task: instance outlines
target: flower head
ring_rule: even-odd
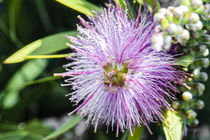
[[[75,90],[70,94],[70,100],[76,104],[81,104],[69,114],[77,112],[83,116],[87,116],[88,120],[97,128],[99,122],[106,124],[107,126],[116,127],[117,135],[119,130],[130,129],[132,135],[132,128],[144,124],[149,130],[148,123],[151,122],[155,122],[163,119],[162,108],[171,108],[165,97],[173,98],[173,93],[178,91],[173,83],[179,78],[175,68],[173,67],[174,63],[173,56],[164,52],[156,52],[151,48],[152,41],[151,37],[155,31],[155,23],[152,15],[146,9],[142,15],[139,10],[137,19],[127,16],[127,10],[123,11],[118,5],[116,7],[112,5],[100,12],[96,13],[95,17],[88,17],[91,22],[87,22],[79,16],[82,26],[78,26],[78,30],[79,34],[76,38],[68,36],[68,37],[74,45],[67,44],[76,51],[75,57],[69,57],[72,62],[66,65],[67,72],[59,75],[69,77],[65,82]]]

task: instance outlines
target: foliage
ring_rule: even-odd
[[[84,0],[57,0],[58,2],[50,0],[33,0],[29,1],[25,0],[0,0],[0,44],[1,48],[0,53],[0,140],[21,140],[25,139],[30,140],[46,140],[54,138],[65,140],[66,139],[108,139],[116,139],[115,132],[105,135],[106,129],[100,126],[97,135],[93,135],[93,127],[88,130],[82,127],[85,131],[78,137],[75,127],[79,127],[78,124],[80,122],[84,124],[81,117],[77,116],[68,117],[67,122],[63,117],[73,109],[65,95],[69,91],[59,85],[63,81],[58,77],[52,77],[53,73],[62,72],[61,65],[68,62],[64,59],[44,59],[47,58],[62,58],[67,56],[66,54],[71,51],[65,44],[68,42],[64,35],[76,35],[76,24],[78,23],[77,16],[79,12],[93,16],[92,10],[97,10],[108,1]],[[180,138],[180,128],[177,132],[176,127],[182,127],[180,119],[172,112],[166,112],[166,119],[163,123],[163,127],[166,137],[174,137],[174,132]],[[119,135],[122,139],[137,140],[141,136],[151,139],[156,139],[163,135],[160,128],[156,129],[151,128],[155,135],[147,134],[147,130],[143,131],[143,126],[135,130],[133,138],[127,133]],[[180,66],[187,67],[191,62],[190,57],[186,56],[176,61]],[[201,125],[205,123],[210,124],[209,119],[204,116],[209,116],[210,113],[202,111],[199,116],[201,121]],[[202,98],[207,101],[210,95],[206,94]],[[50,125],[46,122],[47,118],[51,120]],[[122,6],[125,1],[118,0]],[[207,109],[210,106],[209,102],[206,102]],[[149,4],[152,5],[153,1],[149,0]],[[72,10],[67,7],[77,10],[78,12]],[[51,126],[54,122],[56,127]],[[31,60],[37,58],[43,59]],[[9,63],[18,63],[11,65]],[[61,3],[67,6],[60,5],[60,3]],[[137,0],[141,3],[143,1]]]

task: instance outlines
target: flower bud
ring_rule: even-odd
[[[172,106],[174,109],[178,109],[180,104],[178,101],[174,101],[172,102]]]
[[[199,82],[196,84],[196,88],[198,92],[198,96],[204,95],[203,94],[203,93],[205,90],[205,85]]]
[[[199,120],[198,119],[194,119],[192,122],[192,126],[195,127],[197,127],[199,124]]]
[[[156,33],[161,31],[161,27],[162,26],[158,25],[155,27],[155,31]]]
[[[196,60],[194,61],[196,62],[194,62],[196,66],[200,66],[206,68],[210,67],[209,66],[209,59],[207,58],[201,58]]]
[[[192,100],[193,96],[192,95],[189,91],[185,91],[182,95],[182,99],[185,101],[189,101]]]
[[[200,69],[202,68],[199,67],[195,69],[194,69],[192,73],[194,78],[198,78],[200,75]]]
[[[203,54],[204,57],[207,57],[209,54],[209,49],[207,48],[205,52]]]
[[[193,32],[194,31],[195,32],[201,30],[203,27],[203,25],[201,21],[199,21],[195,23],[190,25]]]
[[[170,34],[174,34],[178,32],[177,31],[178,29],[176,24],[173,23],[169,24],[168,28],[167,29],[167,30]]]
[[[206,82],[208,79],[208,74],[206,72],[202,72],[201,71],[200,76],[198,79],[199,81]]]
[[[163,49],[164,42],[164,38],[163,33],[157,33],[153,35],[152,38],[152,47],[154,50],[159,52],[160,51]]]
[[[169,50],[171,48],[171,44],[172,38],[170,35],[168,35],[164,37],[164,46],[163,46],[165,50]]]
[[[203,16],[202,14],[203,19],[208,21],[209,19],[210,21],[210,4],[206,4],[205,6]]]
[[[160,21],[165,19],[165,16],[161,13],[156,13],[154,16],[154,21],[158,22],[159,24]]]
[[[189,8],[187,6],[183,5],[179,6],[180,10],[181,9],[184,14],[185,14],[189,12]]]
[[[202,0],[191,0],[191,1],[193,8],[197,9],[198,8],[203,5],[203,4]]]
[[[191,110],[187,110],[186,112],[187,118],[193,120],[191,119],[195,119],[197,117],[197,113],[195,111]]]
[[[159,13],[163,14],[164,15],[168,14],[167,13],[167,9],[165,8],[160,8],[158,12]]]
[[[203,54],[206,50],[207,48],[207,46],[205,45],[200,45],[198,49],[199,53]]]
[[[191,13],[189,19],[190,23],[195,23],[199,21],[200,19],[198,14],[196,13]]]
[[[183,17],[184,14],[182,9],[179,7],[175,7],[172,11],[172,12],[176,18],[180,18]]]
[[[198,100],[196,104],[197,109],[201,109],[200,110],[204,108],[205,104],[202,100]]]
[[[188,41],[190,37],[190,34],[188,30],[183,29],[182,33],[181,31],[180,34],[178,37],[178,42],[183,45],[185,45]]]

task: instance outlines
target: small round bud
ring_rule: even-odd
[[[202,58],[202,67],[207,68],[209,67],[209,59],[207,58]]]
[[[202,68],[199,67],[195,69],[194,69],[192,73],[194,78],[198,78],[200,75],[200,69]]]
[[[167,9],[170,11],[171,11],[176,7],[173,6],[169,6]]]
[[[191,13],[189,19],[190,23],[195,23],[199,21],[200,19],[198,14],[196,13]]]
[[[193,24],[191,24],[191,27],[192,31],[196,32],[197,31],[201,30],[203,27],[203,25],[201,21],[199,21]]]
[[[192,1],[192,6],[196,9],[203,5],[203,4],[202,0],[192,0],[191,3]]]
[[[156,13],[154,16],[154,21],[159,23],[160,21],[165,19],[165,16],[161,13]]]
[[[181,8],[179,7],[175,7],[172,11],[172,12],[176,18],[179,18],[183,17],[184,14]]]
[[[203,93],[205,90],[205,85],[199,82],[196,84],[196,89],[198,92],[198,96],[204,95],[203,94]]]
[[[208,74],[205,72],[201,72],[200,75],[201,76],[197,79],[203,82],[206,82],[208,79]]]
[[[182,94],[182,98],[184,101],[188,101],[192,100],[193,96],[192,95],[189,91],[187,91]]]
[[[204,20],[210,20],[210,4],[206,4],[204,10],[204,14],[202,16]]]
[[[180,35],[178,37],[178,41],[180,44],[185,45],[188,41],[190,37],[190,34],[188,30],[183,29],[181,33],[180,31]]]
[[[199,123],[198,119],[194,119],[192,122],[192,126],[195,127],[196,127],[200,124]]]
[[[186,112],[187,116],[188,119],[192,119],[191,120],[196,118],[197,117],[197,113],[195,111],[191,110],[187,110]]]
[[[157,33],[153,35],[152,38],[152,47],[154,50],[158,52],[162,50],[163,48],[164,42],[164,38],[163,33]]]
[[[192,34],[195,39],[199,39],[201,37],[201,33],[199,32],[193,32]]]
[[[161,27],[162,26],[158,25],[155,27],[155,31],[156,33],[161,31]]]
[[[189,12],[189,8],[187,6],[183,5],[179,6],[180,10],[181,9],[184,14],[185,14]]]
[[[206,45],[201,45],[198,47],[199,53],[203,54],[205,51],[206,51],[207,47]]]
[[[207,58],[201,58],[196,60],[194,61],[196,62],[194,62],[196,66],[200,66],[204,68],[208,68],[209,66],[209,59]]]
[[[209,49],[207,48],[205,52],[203,54],[204,57],[207,57],[209,54]]]
[[[167,13],[167,9],[165,8],[160,8],[158,12],[159,13],[163,14],[164,15],[168,14]]]
[[[197,109],[203,109],[205,105],[205,104],[202,100],[198,100],[196,104]]]
[[[174,101],[172,102],[172,106],[174,109],[178,109],[180,104],[178,101]]]
[[[166,50],[169,50],[171,48],[171,44],[172,38],[170,35],[168,35],[164,37],[164,44],[163,48]]]
[[[178,29],[176,24],[172,23],[170,24],[169,25],[167,29],[167,31],[171,34],[175,34],[176,33]]]

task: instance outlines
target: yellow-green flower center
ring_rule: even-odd
[[[109,63],[107,64],[103,67],[104,69],[104,83],[109,86],[110,85],[121,86],[123,85],[125,80],[126,80],[126,76],[128,71],[127,64],[115,64],[114,66]]]

